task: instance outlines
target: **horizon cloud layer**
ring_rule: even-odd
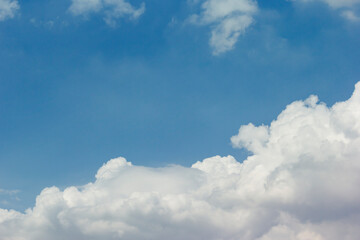
[[[72,186],[62,191],[56,187],[45,188],[36,199],[36,205],[22,213],[12,210],[0,209],[0,232],[1,240],[54,240],[67,239],[71,240],[136,239],[177,239],[306,240],[356,240],[360,234],[358,226],[360,218],[360,83],[359,81],[351,98],[328,107],[315,96],[311,96],[304,101],[296,101],[288,105],[269,126],[255,126],[251,124],[240,127],[238,134],[230,138],[234,147],[247,149],[253,154],[240,164],[233,156],[207,158],[194,164],[190,168],[174,165],[162,168],[135,166],[123,158],[112,159],[102,166],[97,172],[95,181],[80,187]]]

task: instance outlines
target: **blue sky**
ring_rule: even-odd
[[[188,166],[199,160],[216,155],[232,155],[241,161],[247,156],[246,150],[233,150],[229,138],[236,133],[241,125],[251,122],[257,125],[268,124],[292,101],[306,98],[312,94],[318,95],[320,100],[330,105],[349,98],[359,77],[360,47],[360,22],[355,18],[360,6],[355,1],[354,5],[335,7],[325,1],[314,1],[310,2],[277,0],[273,1],[258,0],[258,11],[252,14],[252,23],[242,31],[232,48],[214,55],[214,47],[208,44],[215,23],[199,20],[195,24],[191,18],[194,14],[201,18],[201,2],[181,0],[165,1],[145,1],[145,12],[137,17],[122,16],[114,19],[115,25],[104,21],[106,10],[102,9],[83,14],[75,14],[68,9],[74,2],[48,0],[18,1],[19,8],[0,22],[0,189],[20,191],[15,194],[0,194],[0,208],[24,209],[34,204],[35,196],[45,187],[55,185],[61,187],[84,184],[92,180],[95,172],[107,160],[121,156],[138,165],[154,167],[176,164]],[[140,8],[142,1],[135,0],[129,2],[135,9]],[[345,11],[354,13],[354,19],[344,17]]]

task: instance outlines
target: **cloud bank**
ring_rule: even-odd
[[[3,21],[7,19],[13,18],[20,7],[17,0],[0,0],[0,21]]]
[[[137,239],[164,239],[181,240],[185,239],[264,240],[357,240],[360,235],[359,223],[360,217],[360,83],[358,83],[352,96],[349,100],[337,103],[331,107],[319,102],[317,96],[311,96],[304,101],[293,102],[268,126],[255,126],[251,124],[241,127],[237,135],[231,138],[234,147],[245,148],[253,154],[242,163],[238,162],[231,156],[222,157],[216,156],[198,162],[189,168],[174,165],[162,168],[154,168],[135,166],[123,158],[112,159],[98,170],[95,181],[80,187],[71,186],[62,191],[56,187],[45,188],[37,198],[35,206],[23,213],[12,210],[0,209],[0,235],[2,240],[55,240],[66,239],[70,240]]]
[[[111,26],[116,26],[117,19],[124,17],[128,17],[131,19],[136,19],[140,16],[145,12],[145,5],[143,2],[139,8],[136,8],[128,2],[124,0],[72,0],[72,4],[68,10],[74,15],[84,15],[86,16],[92,13],[101,13],[105,15],[104,19],[107,24]]]
[[[213,54],[216,55],[232,50],[240,35],[254,22],[253,15],[257,12],[258,8],[256,1],[252,0],[206,0],[201,2],[201,13],[191,16],[190,21],[195,24],[212,26],[211,36],[209,43],[213,50]]]

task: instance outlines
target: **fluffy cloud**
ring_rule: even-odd
[[[359,21],[359,18],[356,13],[356,8],[360,6],[360,0],[293,0],[295,1],[308,2],[312,2],[316,1],[321,2],[328,4],[331,8],[335,9],[340,10],[342,16],[347,19],[351,21]]]
[[[162,168],[154,168],[135,166],[123,158],[112,159],[98,170],[95,181],[80,187],[71,186],[63,190],[53,187],[44,189],[37,198],[35,206],[23,213],[12,210],[0,209],[0,235],[2,240],[39,240],[56,239],[82,240],[123,239],[127,240],[156,239],[182,239],[302,240],[357,240],[360,233],[358,226],[360,218],[360,84],[358,83],[352,97],[331,107],[319,102],[317,96],[311,96],[307,100],[293,102],[268,126],[255,126],[251,124],[241,127],[238,134],[231,139],[235,147],[245,148],[252,153],[242,164],[231,156],[223,157],[217,156],[200,161],[189,168],[174,165]]]
[[[213,54],[216,55],[223,53],[232,49],[240,36],[254,21],[253,16],[257,11],[258,9],[256,1],[252,0],[206,0],[201,2],[201,13],[192,16],[190,19],[192,23],[203,25],[210,25],[212,29],[209,43],[213,50]]]
[[[1,21],[5,20],[9,18],[13,18],[18,9],[20,8],[17,0],[0,0],[0,21]]]
[[[123,17],[128,17],[132,19],[136,19],[144,13],[145,9],[145,5],[143,2],[139,8],[136,8],[128,2],[124,0],[72,0],[72,4],[69,9],[70,12],[75,15],[87,15],[91,13],[97,13],[101,12],[105,15],[104,19],[106,23],[112,26],[116,26],[116,19]]]

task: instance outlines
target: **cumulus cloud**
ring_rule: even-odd
[[[258,8],[256,1],[252,0],[205,0],[201,2],[201,12],[190,17],[190,21],[195,24],[204,25],[209,25],[212,29],[209,43],[213,50],[213,54],[216,55],[223,53],[232,49],[236,43],[240,35],[244,33],[247,28],[254,22],[253,15],[257,12]]]
[[[20,7],[17,0],[0,0],[0,21],[7,20],[5,19],[13,18]]]
[[[222,157],[216,156],[197,162],[189,168],[174,165],[162,168],[154,168],[135,166],[123,158],[112,159],[99,169],[94,181],[80,187],[72,186],[62,190],[56,187],[45,188],[37,197],[35,206],[23,213],[12,210],[0,209],[0,235],[2,240],[39,240],[56,239],[82,240],[123,239],[127,240],[156,239],[176,239],[273,240],[357,240],[360,235],[359,225],[360,216],[360,83],[358,83],[352,96],[349,100],[328,107],[315,96],[310,96],[307,100],[294,102],[287,106],[269,126],[255,126],[251,124],[241,127],[237,135],[231,139],[234,147],[245,148],[253,154],[241,163],[231,156]]]
[[[145,5],[143,2],[139,8],[136,8],[129,3],[125,0],[72,0],[72,4],[68,10],[74,15],[84,15],[86,16],[92,13],[101,13],[105,14],[104,19],[106,23],[112,26],[116,26],[116,20],[123,17],[128,17],[131,19],[136,19],[140,16],[145,12]]]
[[[322,2],[330,6],[331,8],[336,9],[340,11],[342,16],[347,19],[351,21],[359,21],[359,18],[356,13],[356,7],[357,9],[360,5],[360,0],[295,0],[293,1],[309,2],[313,2],[317,1],[318,2]]]
[[[268,141],[269,135],[269,130],[267,126],[263,126],[255,127],[251,122],[250,124],[243,126],[239,129],[239,131],[238,135],[232,137],[231,140],[233,147],[241,148],[245,148],[255,153],[259,151],[264,147],[266,142]]]

